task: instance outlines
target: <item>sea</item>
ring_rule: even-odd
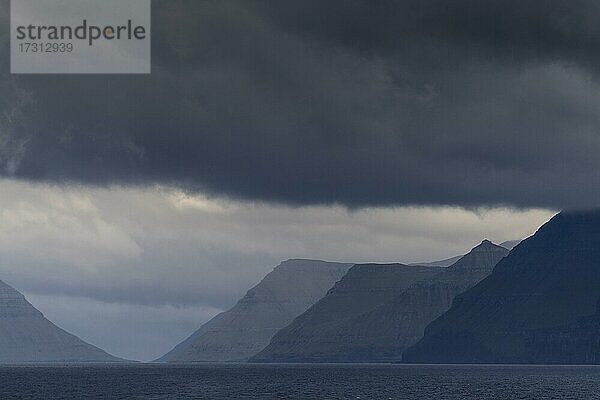
[[[600,399],[600,367],[580,366],[536,366],[444,365],[314,364],[257,365],[249,364],[223,365],[174,365],[141,364],[135,365],[23,365],[0,367],[0,399],[259,399],[422,399],[427,400],[450,399]]]

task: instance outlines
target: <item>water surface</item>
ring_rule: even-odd
[[[396,365],[248,365],[136,365],[114,366],[103,365],[25,366],[0,366],[0,398],[5,399],[246,399],[425,399],[600,399],[600,367],[546,366],[418,366]]]

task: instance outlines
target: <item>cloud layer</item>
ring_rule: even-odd
[[[301,1],[223,1],[166,0],[153,2],[153,72],[152,76],[8,76],[6,62],[0,68],[0,84],[3,88],[0,105],[0,167],[4,174],[33,180],[106,184],[166,184],[197,192],[298,205],[337,203],[353,207],[376,205],[503,205],[561,208],[595,206],[600,198],[600,107],[598,68],[600,6],[591,0],[557,1],[371,1],[363,0]],[[7,38],[0,38],[0,54],[7,54]],[[0,15],[5,14],[8,0],[0,0]],[[32,102],[18,101],[26,92]],[[11,118],[18,104],[20,119]]]

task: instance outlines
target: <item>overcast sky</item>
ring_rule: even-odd
[[[600,2],[589,0],[461,0],[449,1],[335,0],[273,1],[251,0],[153,0],[153,72],[150,76],[9,75],[8,0],[0,0],[0,174],[6,178],[0,182],[0,278],[26,292],[39,308],[63,326],[118,355],[145,359],[161,354],[214,313],[226,307],[282,259],[304,257],[350,261],[413,261],[451,256],[466,251],[485,237],[498,241],[525,237],[559,209],[597,206],[600,198],[600,84],[599,80]]]

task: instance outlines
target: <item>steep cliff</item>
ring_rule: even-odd
[[[354,354],[359,354],[363,361],[401,361],[402,352],[408,347],[414,344],[422,337],[426,326],[449,309],[455,296],[472,287],[491,273],[495,265],[510,252],[506,249],[485,240],[454,264],[432,278],[415,283],[401,292],[398,296],[369,313],[356,319],[352,325]]]
[[[422,340],[404,353],[404,359],[409,362],[458,363],[539,363],[554,362],[569,363],[590,362],[595,363],[599,361],[596,307],[600,291],[600,211],[590,212],[567,212],[559,214],[539,229],[537,233],[514,248],[496,267],[490,276],[456,299],[449,311],[429,325]]]
[[[68,333],[54,325],[27,301],[23,295],[5,283],[0,281],[0,363],[66,362],[111,362],[122,361]]]
[[[527,340],[528,346],[531,350],[531,357],[539,363],[548,364],[600,364],[600,307],[599,307],[594,315],[579,318],[576,322],[563,327],[552,329],[544,329],[532,330],[529,334]]]
[[[202,326],[186,340],[157,361],[172,362],[222,362],[243,361],[256,354],[266,346],[273,335],[324,296],[327,292],[350,268],[353,264],[332,263],[310,260],[289,260],[279,265],[251,290],[231,309],[218,315]]]
[[[325,297],[273,337],[268,347],[250,360],[254,362],[331,362],[352,361],[360,359],[360,354],[356,354],[353,337],[355,333],[356,318],[375,309],[395,297],[403,290],[415,282],[426,279],[442,271],[444,268],[436,267],[408,266],[400,264],[381,265],[366,264],[354,266],[343,279],[330,290]]]

